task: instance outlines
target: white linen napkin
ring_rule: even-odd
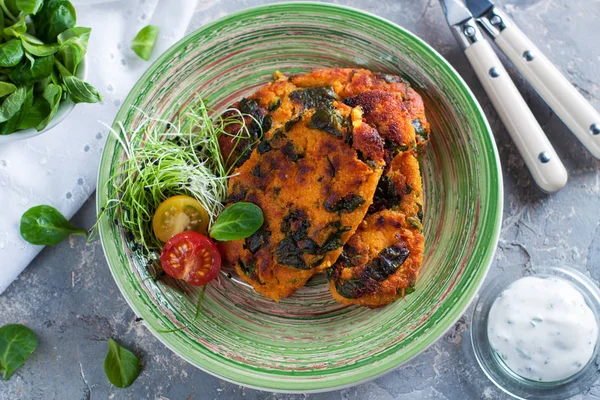
[[[131,88],[153,60],[184,35],[195,10],[197,0],[72,0],[77,12],[77,25],[92,28],[87,54],[88,72],[87,80],[103,95],[103,102],[96,104],[79,104],[63,122],[51,130],[31,139],[4,144],[0,144],[0,294],[10,285],[43,247],[31,245],[22,240],[19,233],[19,225],[22,214],[30,207],[41,204],[48,204],[60,210],[69,220],[95,189],[98,167],[103,147],[108,131],[100,122],[111,125],[120,105]],[[147,62],[138,58],[130,48],[131,41],[139,30],[150,23],[159,27],[159,35],[152,53],[152,58]]]

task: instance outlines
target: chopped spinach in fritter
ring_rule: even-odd
[[[258,154],[263,154],[271,150],[272,149],[269,141],[265,140],[262,140],[257,147],[257,150]]]
[[[326,252],[334,250],[342,247],[344,243],[341,238],[342,234],[352,229],[346,226],[344,227],[338,228],[338,230],[331,232],[324,242],[321,248],[321,252]]]
[[[304,157],[304,155],[298,152],[292,142],[287,142],[281,149],[281,153],[292,162],[297,162],[299,158],[300,159]]]
[[[415,290],[415,282],[412,282],[409,286],[404,289],[404,295],[407,295],[413,293]],[[403,289],[399,289],[400,291]]]
[[[259,164],[258,164],[249,172],[253,175],[258,178],[261,178],[265,176],[261,169],[261,165]]]
[[[420,142],[426,141],[428,138],[428,134],[427,130],[423,127],[419,118],[415,118],[417,119],[412,120],[412,125],[414,128],[417,139]]]
[[[238,182],[236,182],[233,186],[226,200],[226,203],[234,203],[242,201],[246,196],[247,192],[247,188],[243,186]]]
[[[338,212],[341,214],[347,212],[352,212],[365,203],[365,199],[359,195],[355,194],[351,194],[341,198],[334,203],[326,200],[324,203],[324,207],[327,211],[332,212]]]
[[[409,223],[414,227],[420,231],[424,230],[421,222],[419,218],[415,217],[409,217],[408,220]]]
[[[390,161],[398,154],[401,152],[407,151],[409,148],[409,146],[405,144],[399,144],[390,140],[389,138],[384,138],[384,148],[391,156]]]
[[[399,204],[401,200],[401,197],[396,188],[393,182],[389,176],[385,175],[380,180],[377,187],[373,198],[373,202],[369,209],[369,213],[374,213],[380,211],[384,209],[391,209]]]
[[[256,114],[259,111],[260,107],[258,103],[254,100],[245,98],[242,98],[239,103],[239,109],[242,113],[252,115]]]
[[[256,266],[255,263],[253,263],[249,265],[245,265],[241,259],[239,259],[238,262],[242,271],[248,276],[252,276],[255,275],[255,270]]]
[[[289,213],[283,220],[280,226],[280,231],[286,235],[276,248],[277,262],[283,265],[292,267],[298,269],[310,269],[319,265],[325,257],[319,257],[314,260],[308,266],[303,257],[304,254],[315,255],[321,256],[328,252],[342,247],[343,243],[341,239],[342,234],[352,229],[346,226],[342,226],[339,221],[332,222],[326,225],[324,229],[333,229],[321,245],[319,245],[312,239],[308,237],[308,228],[311,226],[307,216],[303,211],[297,210]]]
[[[311,225],[305,212],[301,210],[293,210],[288,213],[283,219],[280,225],[280,232],[289,235],[293,235],[296,241],[303,239],[307,236],[307,230]]]
[[[266,111],[260,107],[260,106],[255,100],[244,98],[239,102],[238,109],[244,114],[250,115],[253,119],[246,126],[252,140],[256,140],[260,137],[262,133],[270,129],[272,119],[268,118],[265,122]]]
[[[342,119],[336,111],[322,108],[316,110],[311,119],[309,126],[314,129],[318,129],[328,133],[338,138],[342,138],[343,136],[341,129],[343,123]]]
[[[282,102],[283,101],[279,98],[276,99],[271,101],[268,106],[268,111],[271,112],[272,112],[278,109],[280,106]]]
[[[365,291],[365,287],[363,283],[359,279],[353,278],[351,279],[335,281],[335,286],[338,293],[343,297],[351,299],[360,297]]]
[[[409,256],[410,252],[403,244],[396,244],[381,251],[378,256],[369,263],[365,267],[362,271],[362,280],[370,278],[380,282],[388,278],[388,276],[396,272]]]
[[[324,87],[314,87],[296,90],[290,93],[289,98],[295,102],[302,105],[304,109],[321,108],[333,108],[332,100],[336,99],[335,92],[331,86]]]
[[[277,261],[279,264],[302,270],[308,269],[312,268],[307,265],[302,256],[302,252],[295,241],[290,237],[286,237],[279,243],[276,249],[275,253],[277,257]]]
[[[365,266],[361,272],[359,278],[355,278],[344,280],[339,280],[335,282],[336,289],[341,296],[348,298],[357,298],[369,293],[369,287],[376,287],[372,281],[382,282],[399,269],[409,256],[410,252],[403,244],[396,244],[381,251],[378,256]]]
[[[262,127],[262,131],[263,133],[267,132],[271,129],[273,120],[270,114],[268,114],[263,118]]]
[[[271,234],[269,230],[261,228],[249,237],[245,239],[245,244],[247,249],[252,253],[256,253],[259,249],[268,244]]]
[[[303,115],[301,112],[300,114],[289,120],[284,124],[284,128],[286,132],[287,132],[292,129],[293,126],[298,122],[299,122]]]
[[[307,231],[310,226],[306,213],[300,210],[296,210],[290,212],[282,221],[280,227],[280,231],[285,234],[285,238],[278,243],[275,253],[277,257],[277,263],[298,269],[310,269],[303,258],[303,252],[297,243],[307,238]]]

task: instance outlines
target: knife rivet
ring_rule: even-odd
[[[534,54],[530,51],[528,50],[523,53],[523,58],[527,61],[529,62],[533,60],[534,58]]]
[[[492,78],[496,78],[500,76],[500,71],[495,67],[494,67],[489,70],[489,74]]]
[[[498,15],[494,15],[490,20],[490,21],[492,24],[493,25],[500,25],[502,23],[502,19]]]
[[[600,124],[596,123],[595,123],[590,126],[590,131],[592,134],[593,135],[600,135]]]
[[[546,152],[541,152],[538,157],[541,162],[544,163],[548,163],[550,161],[550,157],[548,153]]]
[[[474,27],[470,26],[466,26],[464,30],[464,34],[469,37],[473,37],[474,36],[476,32]]]

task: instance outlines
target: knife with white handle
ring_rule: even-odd
[[[467,0],[467,5],[477,20],[495,41],[498,46],[507,56],[525,78],[540,95],[554,112],[590,152],[595,157],[600,159],[600,114],[581,94],[552,63],[527,37],[505,13],[488,0]]]
[[[484,39],[471,14],[458,0],[440,0],[450,26],[456,38],[463,48],[468,59],[476,73],[480,81],[536,182],[541,189],[549,193],[555,192],[564,187],[567,181],[567,171],[530,110],[489,43]]]

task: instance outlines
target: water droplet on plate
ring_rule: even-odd
[[[84,148],[84,151],[87,152],[90,150],[90,146],[88,145],[87,144]]]
[[[108,86],[107,84],[107,91],[111,92],[113,91],[113,87],[110,83]]]
[[[84,180],[83,178],[79,178],[77,181],[78,186],[79,185],[83,185],[84,181]]]
[[[71,192],[67,192],[66,194],[66,198],[69,199],[73,198],[72,197],[72,193]]]
[[[101,139],[102,137],[102,133],[100,132],[98,132],[95,137],[97,138],[95,139]]]

